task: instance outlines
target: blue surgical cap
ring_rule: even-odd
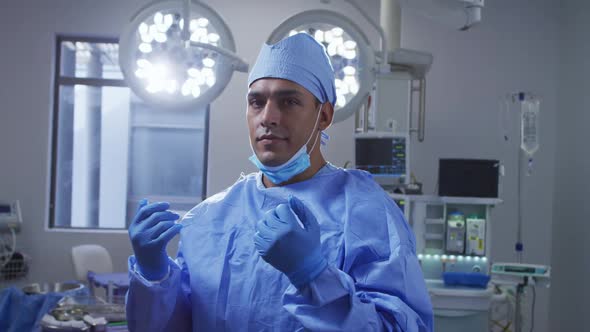
[[[292,81],[302,86],[315,96],[321,103],[330,102],[335,106],[336,98],[334,79],[334,72],[329,58],[323,45],[318,42],[311,36],[305,33],[299,33],[282,40],[272,45],[264,44],[252,69],[249,75],[248,82],[248,87],[255,81],[262,78],[278,78]]]

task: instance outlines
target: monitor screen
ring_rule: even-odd
[[[355,151],[356,157],[356,168],[367,171],[376,176],[397,177],[401,177],[405,175],[406,171],[406,145],[405,138],[401,137],[387,138],[357,138],[355,143],[356,147]]]
[[[0,204],[0,214],[10,214],[12,210],[11,207],[11,205],[5,204]]]
[[[492,198],[498,198],[499,169],[499,160],[467,159],[445,159],[439,159],[438,192],[439,196],[471,197]]]

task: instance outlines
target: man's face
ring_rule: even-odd
[[[319,105],[314,95],[298,84],[291,81],[280,79],[266,78],[258,80],[251,84],[247,98],[248,105],[247,116],[251,144],[259,160],[266,166],[276,166],[286,162],[306,143],[313,131],[314,135],[308,144],[310,148],[319,132],[313,128],[317,119]]]

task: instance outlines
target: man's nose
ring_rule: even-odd
[[[267,127],[278,126],[280,123],[281,113],[279,108],[278,108],[276,104],[271,101],[268,101],[265,106],[261,115],[262,119],[261,120],[263,126]]]

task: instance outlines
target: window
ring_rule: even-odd
[[[199,109],[166,109],[144,104],[126,85],[118,64],[118,44],[116,39],[57,37],[57,46],[53,125],[50,216],[50,228],[105,229],[125,229],[135,213],[139,199],[146,198],[152,201],[169,201],[173,209],[180,212],[187,211],[202,200],[205,195],[209,106]]]

